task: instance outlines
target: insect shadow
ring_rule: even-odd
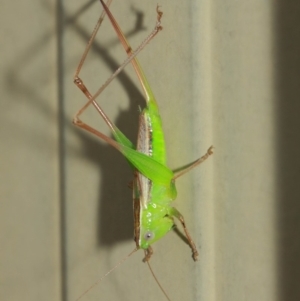
[[[128,222],[129,219],[133,221],[132,198],[132,190],[128,187],[132,177],[132,171],[123,156],[121,155],[110,146],[75,128],[76,131],[82,140],[82,155],[94,164],[99,166],[98,170],[100,174],[99,192],[97,236],[98,245],[110,246],[118,242],[133,239],[133,222]],[[119,112],[118,117],[113,121],[117,125],[134,144],[137,136],[139,110],[139,106],[143,106],[145,102],[144,97],[136,85],[127,74],[125,69],[115,80],[121,84],[126,95],[129,100],[129,107]],[[99,60],[103,61],[112,73],[119,67],[119,63],[109,54],[109,48],[119,42],[117,38],[109,45],[103,45],[98,41],[94,41],[90,51],[99,56]],[[133,29],[126,33],[126,36],[131,36],[145,29],[143,22],[144,14],[136,9],[132,8],[133,13],[136,15],[136,22]],[[75,24],[78,35],[83,37],[86,42],[91,35]],[[100,96],[99,102],[105,104],[106,101],[114,102],[118,106],[117,100],[105,99]],[[78,97],[83,97],[79,90]],[[101,34],[101,27],[99,33]]]
[[[67,300],[68,274],[67,262],[68,254],[68,226],[67,213],[68,209],[67,198],[67,180],[66,159],[69,155],[87,159],[98,168],[101,183],[94,189],[99,189],[98,196],[97,225],[96,238],[97,246],[109,246],[121,241],[133,240],[133,222],[128,222],[128,218],[133,220],[132,207],[132,191],[126,186],[132,178],[131,171],[127,163],[121,155],[110,147],[75,127],[65,111],[65,102],[72,102],[72,99],[66,99],[65,94],[66,87],[77,90],[76,86],[71,81],[78,61],[66,62],[68,56],[64,47],[64,33],[68,30],[75,31],[86,43],[89,39],[91,32],[86,32],[77,22],[78,17],[94,4],[99,5],[98,1],[90,1],[76,12],[69,16],[63,7],[58,8],[57,17],[58,24],[56,30],[42,31],[40,35],[22,51],[17,52],[13,62],[6,68],[2,70],[5,82],[4,86],[11,96],[11,101],[21,100],[22,104],[33,108],[32,115],[36,114],[51,124],[57,122],[57,114],[59,122],[59,190],[60,214],[59,219],[61,248],[60,253],[62,288],[62,300]],[[120,112],[114,123],[135,143],[138,119],[138,105],[143,105],[144,99],[137,86],[123,71],[115,80],[120,82],[129,100],[129,107],[125,110]],[[39,128],[22,126],[8,124],[12,135],[18,135],[19,143],[34,145],[47,156],[52,157],[53,145],[57,145],[57,138],[54,134],[52,139],[43,135]],[[58,96],[55,100],[45,93],[44,87],[54,81],[52,72],[41,72],[40,68],[35,68],[37,61],[42,59],[44,54],[49,52],[49,47],[53,40],[56,35],[58,47],[57,75],[56,80],[58,88]],[[120,65],[109,54],[109,48],[118,43],[117,36],[111,44],[105,47],[96,43],[91,50],[113,71]],[[136,17],[136,22],[132,29],[125,35],[132,36],[145,29],[143,19],[144,14],[137,10],[132,10]],[[82,146],[66,145],[66,134],[75,133],[82,141]],[[51,15],[53,14],[53,7],[46,5],[42,7]],[[82,99],[84,104],[85,99],[78,89],[78,99]],[[58,112],[52,108],[56,101],[58,105]],[[4,114],[0,115],[5,122],[7,117],[3,109]],[[54,66],[48,66],[46,61],[45,66],[51,69]],[[74,115],[77,108],[73,105]],[[100,98],[100,102],[109,101]],[[83,200],[88,205],[89,199]],[[53,202],[58,202],[54,198]]]

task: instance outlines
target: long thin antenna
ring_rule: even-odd
[[[159,281],[158,280],[148,260],[146,260],[146,262],[149,268],[152,275],[160,289],[167,299],[167,300],[171,301],[171,300],[164,289],[163,288]],[[145,251],[145,255],[147,256],[147,254]]]
[[[111,269],[99,279],[94,283],[75,300],[76,301],[78,301],[93,288],[97,285],[106,277],[118,267],[124,263],[130,256],[138,250],[136,247],[133,251],[132,251],[127,255],[120,261]]]

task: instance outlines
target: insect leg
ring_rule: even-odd
[[[153,31],[149,35],[135,51],[132,51],[123,34],[120,29],[119,35],[120,34],[126,42],[128,47],[128,56],[119,68],[113,73],[93,96],[91,94],[79,76],[78,76],[84,60],[92,42],[99,27],[104,17],[100,18],[94,30],[92,37],[89,42],[88,46],[78,67],[74,78],[74,82],[78,88],[82,91],[89,100],[77,113],[74,118],[73,123],[78,126],[82,128],[95,134],[95,131],[90,131],[90,127],[81,121],[79,117],[86,109],[92,103],[106,123],[110,128],[114,134],[115,138],[120,136],[120,140],[118,139],[116,140],[124,142],[128,146],[132,145],[126,137],[122,137],[124,136],[113,123],[104,112],[99,104],[95,100],[112,81],[131,61],[134,65],[143,87],[146,92],[147,99],[153,96],[150,88],[136,59],[137,55],[161,29],[160,23],[161,13],[157,8],[158,15],[159,15],[157,23]],[[113,18],[108,8],[103,1],[101,1],[106,13],[109,14],[110,19]],[[116,25],[117,27],[117,22],[113,19]]]
[[[83,82],[79,75],[88,53],[91,47],[97,33],[103,21],[106,14],[106,10],[103,10],[98,20],[87,45],[81,59],[75,72],[74,78],[74,82],[78,88],[82,91],[89,100],[76,114],[73,121],[74,124],[85,129],[89,131],[88,127],[83,127],[84,123],[80,120],[79,116],[85,111],[90,104],[93,104],[104,120],[111,129],[115,135],[117,128],[111,121],[99,105],[95,100]],[[113,0],[107,0],[106,7],[108,8]],[[101,92],[106,88],[104,87]]]
[[[173,171],[175,175],[173,179],[174,180],[175,180],[181,176],[188,172],[192,169],[199,165],[206,160],[209,156],[213,154],[213,146],[212,146],[207,150],[206,154],[195,161],[187,165],[177,169]]]
[[[91,47],[97,33],[103,21],[107,11],[103,10],[99,18],[93,31],[89,41],[83,54],[79,64],[75,72],[74,79],[77,78],[81,70],[88,53]],[[112,1],[113,0],[108,0],[106,4],[107,7],[109,7]]]
[[[182,215],[176,208],[172,207],[171,207],[169,211],[169,215],[178,219],[182,225],[183,228],[187,239],[190,246],[192,250],[193,255],[192,256],[195,262],[196,260],[197,262],[198,252],[196,246],[190,235],[185,223],[184,219]]]
[[[140,45],[137,49],[133,52],[131,47],[125,37],[122,31],[114,17],[107,6],[105,4],[103,0],[100,0],[107,15],[110,20],[115,31],[128,56],[132,58],[130,60],[135,70],[140,82],[145,95],[147,103],[151,100],[155,101],[154,100],[154,96],[151,88],[138,61],[135,56],[151,41],[162,28],[161,24],[161,20],[163,13],[159,9],[158,4],[156,9],[157,15],[157,22],[155,27],[149,35]],[[120,66],[122,67],[124,63]]]
[[[149,246],[145,251],[144,249],[145,257],[143,260],[143,262],[148,262],[153,254],[153,250],[151,246]]]

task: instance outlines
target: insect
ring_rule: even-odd
[[[95,135],[117,149],[127,160],[133,171],[133,181],[132,185],[134,214],[134,238],[136,246],[134,250],[143,249],[145,253],[144,261],[148,263],[153,253],[152,244],[163,237],[176,226],[174,220],[178,220],[181,224],[188,242],[192,251],[192,257],[196,262],[198,255],[197,248],[186,226],[183,216],[172,204],[177,195],[175,180],[207,159],[213,152],[213,147],[210,147],[205,155],[193,162],[173,172],[166,164],[166,150],[161,119],[158,106],[151,88],[136,57],[141,50],[162,30],[161,23],[162,13],[157,5],[157,21],[154,29],[135,51],[132,50],[124,35],[109,8],[111,0],[105,4],[103,0],[99,0],[103,7],[103,11],[98,21],[75,73],[74,82],[79,89],[84,93],[88,100],[84,106],[78,111],[73,121],[75,125]],[[108,117],[96,99],[112,81],[129,63],[133,65],[145,95],[146,106],[140,113],[139,122],[138,137],[136,146],[124,135]],[[79,76],[79,74],[87,55],[105,15],[108,17],[119,39],[127,54],[127,58],[123,63],[107,80],[93,96]],[[81,120],[80,116],[90,105],[94,106],[113,133],[114,140]]]

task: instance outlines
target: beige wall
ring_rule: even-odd
[[[142,65],[160,106],[166,135],[169,166],[174,168],[195,159],[204,153],[211,144],[215,145],[215,155],[200,167],[178,181],[178,199],[174,205],[183,213],[200,253],[199,262],[193,263],[189,247],[173,232],[154,245],[155,253],[151,262],[158,278],[172,300],[238,301],[243,300],[299,300],[300,229],[299,176],[299,86],[299,13],[300,5],[294,1],[217,1],[161,1],[164,29],[139,56]],[[72,301],[134,248],[131,192],[127,186],[131,179],[131,172],[124,159],[107,145],[74,127],[70,121],[83,102],[84,97],[71,82],[74,72],[100,11],[98,1],[64,1],[58,9],[53,1],[30,1],[25,2],[6,1],[1,6],[1,79],[0,158],[1,162],[0,213],[0,300],[51,300]],[[141,261],[144,252],[140,251],[81,300],[165,300],[145,265]],[[119,127],[134,141],[137,127],[138,107],[144,104],[138,83],[129,67],[101,96],[101,103]],[[125,58],[109,23],[105,22],[82,73],[84,80],[93,92]],[[153,27],[156,19],[156,1],[115,0],[111,8],[135,49]],[[109,133],[95,112],[91,109],[83,116],[84,120]]]

